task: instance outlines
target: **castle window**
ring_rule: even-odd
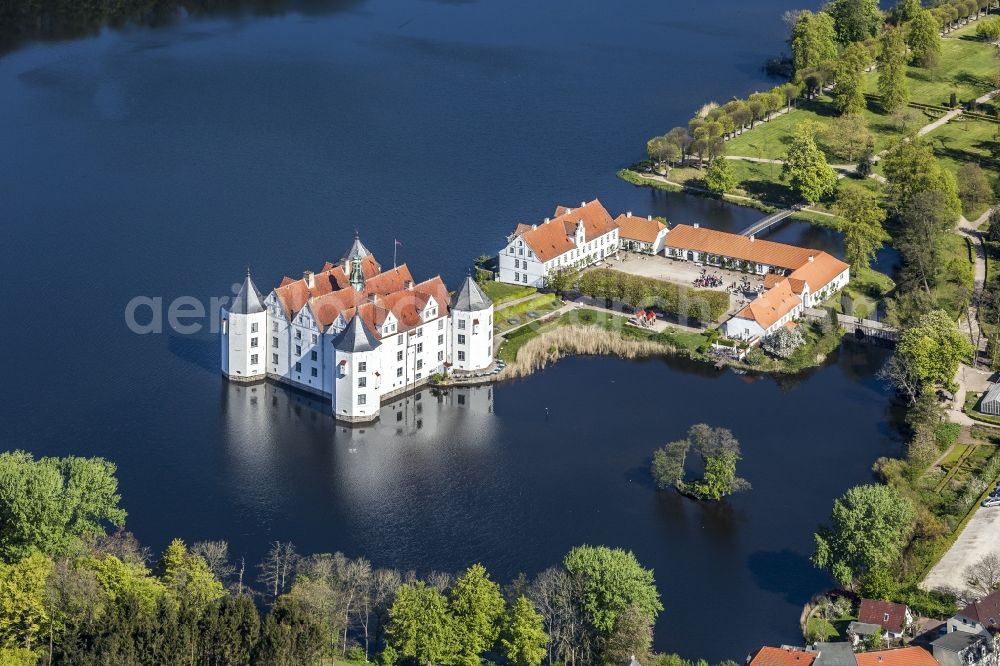
[[[444,336],[439,334],[437,342],[440,345],[444,343]]]
[[[278,354],[272,354],[272,363],[274,364],[278,364],[279,360]]]
[[[422,364],[423,364],[422,360],[417,360],[416,365],[416,369],[418,370],[422,369]]]
[[[458,351],[458,360],[464,362],[465,360],[465,352],[463,351]]]
[[[317,334],[312,334],[311,336],[311,340],[313,344],[317,343],[318,339],[318,338]]]
[[[313,361],[317,361],[318,359],[318,355],[317,351],[312,351],[311,354],[311,360]]]
[[[418,337],[422,337],[423,333],[423,329],[421,328],[417,328],[416,331],[416,336]]]
[[[358,388],[363,388],[367,386],[366,382],[367,378],[363,376],[358,378]]]
[[[416,352],[418,353],[422,353],[423,349],[423,347],[422,343],[418,343],[416,347]]]
[[[465,344],[466,340],[466,336],[462,334],[458,334],[458,344]]]
[[[361,372],[366,372],[367,366],[366,362],[362,361],[358,363],[358,371]]]
[[[295,352],[296,356],[301,356],[302,352],[301,349],[301,345],[296,345],[295,348]]]
[[[301,340],[301,331],[300,329],[296,329],[295,336],[297,340]]]
[[[442,362],[444,358],[444,352],[442,351],[438,351],[437,358],[438,362]]]
[[[272,347],[277,349],[279,345],[279,341],[278,337],[273,337],[272,340]]]
[[[274,332],[278,332],[278,322],[272,322],[272,331]]]
[[[440,319],[438,323],[438,330],[443,330],[444,326],[444,319]]]
[[[258,323],[256,322],[252,322],[251,325],[251,333],[257,333],[258,331]]]
[[[250,358],[250,364],[253,365],[257,365],[258,361],[258,356],[257,354],[253,354]]]
[[[257,348],[258,346],[258,338],[256,337],[252,337],[250,341],[250,347],[253,348]]]
[[[465,330],[466,328],[466,321],[463,319],[459,319],[458,322],[458,329],[461,330]]]
[[[222,334],[224,335],[228,335],[228,319],[223,319],[221,323],[222,323]]]
[[[359,394],[358,397],[358,404],[361,405],[365,405],[366,403],[366,395],[364,394]]]
[[[396,373],[397,377],[402,377],[403,373],[403,369],[402,367],[398,367]]]
[[[312,377],[316,377],[318,376],[318,372],[317,368],[313,367],[312,369],[311,367],[311,375]]]
[[[397,362],[401,362],[403,359],[403,353],[402,351],[398,351],[397,354]]]
[[[398,338],[398,345],[403,345],[404,343],[404,335],[401,334]]]
[[[300,362],[296,362],[295,364],[295,368],[296,372],[301,372],[302,367]]]

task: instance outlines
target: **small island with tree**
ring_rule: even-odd
[[[651,471],[658,489],[676,488],[682,494],[704,501],[719,501],[728,496],[751,488],[750,483],[736,474],[736,465],[742,458],[739,442],[728,429],[712,427],[704,423],[691,426],[685,439],[671,442],[653,452]],[[688,452],[693,448],[701,459],[703,470],[701,479],[687,479],[685,467]]]

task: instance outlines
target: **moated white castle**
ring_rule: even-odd
[[[306,271],[300,279],[286,278],[264,299],[248,273],[232,304],[221,312],[222,373],[231,381],[250,382],[270,379],[330,398],[335,418],[353,423],[377,419],[383,402],[427,382],[434,374],[452,371],[476,372],[493,366],[493,304],[470,276],[452,298],[439,275],[416,285],[406,265],[384,270],[357,237],[346,256],[337,264],[326,263],[319,272]]]

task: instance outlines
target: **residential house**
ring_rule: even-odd
[[[667,225],[651,216],[643,217],[633,216],[630,211],[615,219],[615,223],[619,230],[619,240],[621,249],[640,253],[656,255],[662,253],[668,230]]]
[[[942,666],[997,666],[997,656],[996,647],[990,637],[980,634],[975,634],[962,631],[954,631],[934,640],[931,644],[934,656]]]
[[[909,628],[913,621],[913,617],[909,608],[904,604],[868,599],[862,599],[858,613],[858,622],[868,624],[878,625],[881,629],[884,636],[897,640],[901,639],[905,631]]]
[[[811,666],[815,660],[817,655],[812,652],[787,646],[779,647],[763,646],[756,653],[747,659],[748,666]]]
[[[985,597],[969,604],[948,620],[947,625],[949,633],[959,631],[993,637],[1000,633],[1000,589]]]
[[[900,648],[870,651],[855,654],[857,666],[940,666],[932,654],[922,647],[910,646]]]
[[[782,279],[736,314],[725,325],[726,335],[731,338],[750,340],[762,338],[772,333],[781,327],[790,324],[802,313],[803,305],[801,298],[794,294],[789,279]]]

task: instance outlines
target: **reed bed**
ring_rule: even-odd
[[[592,355],[615,355],[621,358],[629,359],[666,353],[674,350],[673,346],[659,342],[624,338],[619,333],[592,326],[578,325],[572,325],[555,328],[542,333],[537,337],[526,342],[518,351],[516,359],[503,371],[502,379],[527,376],[543,368],[569,353]]]

